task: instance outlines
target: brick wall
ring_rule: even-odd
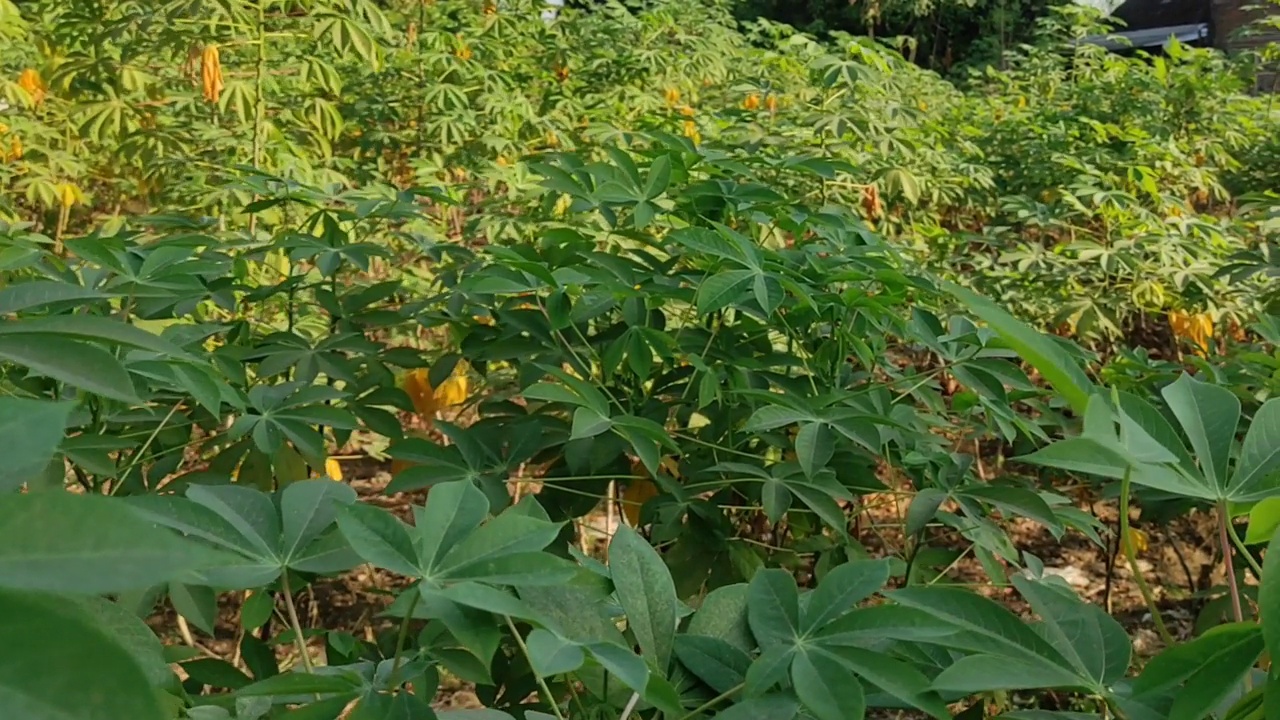
[[[1211,14],[1214,35],[1213,40],[1214,46],[1230,51],[1249,49],[1271,42],[1280,42],[1280,32],[1250,33],[1243,36],[1239,31],[1253,20],[1268,14],[1280,14],[1280,6],[1268,5],[1266,0],[1211,0]],[[1247,8],[1263,5],[1266,9],[1254,10]]]

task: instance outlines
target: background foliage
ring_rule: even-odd
[[[25,655],[0,669],[0,706],[25,718],[429,718],[441,673],[473,684],[490,717],[849,718],[904,709],[934,717],[1264,717],[1275,690],[1258,658],[1275,644],[1276,573],[1257,557],[1280,522],[1275,295],[1274,107],[1248,94],[1257,61],[1175,46],[1160,58],[1123,58],[1069,42],[1083,31],[1075,11],[1041,21],[1034,41],[954,84],[913,64],[896,43],[834,33],[824,42],[768,20],[741,31],[727,8],[713,3],[610,4],[545,19],[542,3],[193,2],[0,3],[0,98],[0,185],[0,424],[13,446],[0,491],[0,634]],[[1136,663],[1125,627],[1051,575],[1008,531],[1015,517],[1120,552],[1137,568],[1130,503],[1152,524],[1195,510],[1212,516],[1225,582],[1200,636],[1174,639],[1150,602],[1166,650]],[[377,569],[395,600],[359,631],[302,621],[300,600],[357,567]],[[951,578],[960,558],[975,557],[990,588],[1013,588],[1036,622]],[[361,497],[343,477],[361,455],[393,460],[382,498]],[[1039,466],[1074,476],[1118,514],[1101,518]],[[584,540],[603,499],[619,522],[604,554]],[[202,654],[191,634],[224,632],[230,605],[235,655]],[[187,641],[164,646],[140,618],[171,612]]]

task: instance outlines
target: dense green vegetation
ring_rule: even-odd
[[[1280,522],[1280,360],[1275,283],[1277,112],[1270,97],[1250,96],[1256,61],[1174,46],[1162,57],[1123,58],[1072,42],[1090,19],[1057,12],[998,64],[954,83],[918,67],[892,43],[834,33],[824,42],[764,20],[741,30],[727,8],[713,3],[610,4],[544,21],[542,3],[198,0],[0,3],[0,317],[0,428],[8,446],[0,491],[0,715],[27,719],[720,718],[1271,718],[1280,704],[1269,658],[1280,644],[1280,573],[1265,548]],[[1173,637],[1161,609],[1177,599],[1144,582],[1137,555],[1144,533],[1193,513],[1210,519],[1221,576],[1191,637]],[[1024,524],[1119,555],[1148,605],[1159,652],[1134,654],[1128,626],[1075,594],[1011,533]],[[320,588],[336,580],[393,598],[340,625]],[[430,705],[442,676],[468,683],[487,710],[438,712]],[[392,462],[390,483],[362,496],[351,481],[368,456]],[[617,522],[602,553],[585,528],[602,509]],[[980,581],[953,572],[968,557]],[[225,653],[200,642],[233,635]]]

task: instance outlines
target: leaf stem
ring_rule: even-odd
[[[281,585],[289,620],[295,635],[295,641],[305,670],[309,674],[314,672],[304,636],[290,588],[287,569],[281,574]]]
[[[502,615],[505,621],[521,651],[529,662],[535,678],[547,701],[558,720],[566,720],[548,685],[542,675],[532,668],[532,657],[524,640],[520,635],[514,622],[510,616]]]
[[[1227,518],[1224,522],[1228,535],[1232,543],[1237,549],[1250,567],[1256,578],[1262,578],[1262,568],[1244,543],[1230,518]]]
[[[415,585],[410,588],[413,596],[398,633],[392,670],[390,676],[388,686],[393,689],[397,687],[398,676],[403,664],[403,650],[407,640],[409,622],[421,596],[420,588]]]
[[[1163,620],[1150,589],[1145,580],[1137,563],[1136,552],[1130,535],[1129,518],[1129,510],[1131,490],[1131,467],[1127,467],[1121,481],[1119,517],[1120,533],[1120,540],[1128,565],[1146,605],[1151,614],[1158,633],[1167,647],[1172,647],[1176,644],[1174,639]]]
[[[728,698],[742,689],[745,683],[740,683],[704,703],[698,707],[682,716],[679,720],[691,720],[720,702]]]
[[[1228,529],[1229,519],[1229,513],[1225,501],[1219,501],[1217,509],[1219,532],[1219,537],[1231,600],[1234,619],[1238,623],[1243,621],[1243,613],[1238,584],[1232,555]]]

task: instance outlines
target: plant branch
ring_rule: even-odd
[[[397,687],[397,681],[403,662],[403,650],[407,640],[409,623],[421,596],[420,588],[416,586],[411,586],[410,590],[413,596],[398,633],[392,669],[388,685],[393,689]]]
[[[314,669],[310,657],[288,581],[288,573],[287,569],[281,574],[281,585],[290,624],[294,632],[296,645],[300,653],[303,666],[307,673],[313,673]]]
[[[1166,646],[1171,647],[1176,644],[1174,639],[1163,620],[1150,589],[1145,580],[1137,563],[1136,552],[1130,535],[1129,518],[1129,510],[1131,490],[1131,468],[1127,467],[1121,481],[1119,517],[1120,533],[1120,542],[1131,572],[1156,626],[1157,631]]]
[[[560,720],[566,720],[548,685],[542,675],[532,668],[532,659],[529,651],[514,622],[510,616],[504,615],[504,619],[522,653],[529,662],[535,678],[554,714]]]
[[[691,720],[720,702],[728,698],[739,691],[744,687],[744,683],[740,683],[704,703],[698,707],[682,716],[679,720]]]
[[[1250,567],[1256,578],[1262,578],[1262,568],[1244,543],[1230,518],[1226,518],[1223,524],[1232,543],[1237,549]]]
[[[1230,521],[1229,514],[1225,501],[1219,501],[1217,510],[1219,530],[1219,540],[1222,551],[1234,618],[1235,622],[1243,622],[1242,606],[1229,537],[1228,525]]]

